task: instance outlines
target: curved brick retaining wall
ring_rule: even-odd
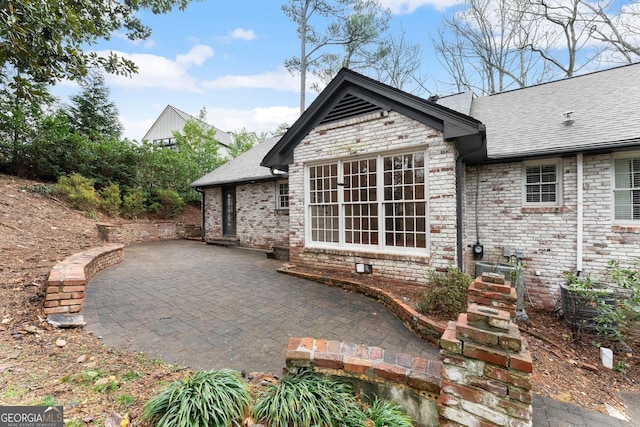
[[[94,248],[70,256],[55,265],[50,272],[45,293],[44,314],[66,314],[77,313],[81,310],[85,290],[90,280],[97,272],[121,262],[124,258],[124,245],[118,244],[111,244]]]
[[[300,368],[310,368],[322,375],[343,377],[348,379],[361,394],[377,396],[386,400],[392,400],[402,405],[413,419],[418,427],[438,427],[438,411],[436,403],[440,390],[440,375],[442,363],[437,360],[428,360],[406,354],[396,354],[377,347],[372,347],[345,342],[310,338],[290,338],[286,354],[286,364],[289,372]]]
[[[404,354],[392,354],[378,347],[310,338],[290,338],[285,360],[288,369],[310,368],[321,374],[348,378],[361,393],[378,396],[402,404],[417,426],[474,427],[506,426],[513,427],[532,427],[532,397],[530,376],[533,370],[532,358],[527,345],[512,317],[515,308],[513,290],[503,276],[488,273],[473,281],[469,288],[470,293],[487,304],[470,303],[466,313],[461,313],[457,320],[449,323],[440,340],[440,361],[423,359]]]
[[[439,340],[446,328],[446,323],[435,321],[419,313],[412,307],[401,300],[396,298],[390,293],[382,289],[363,283],[342,279],[333,278],[297,270],[293,268],[284,267],[278,270],[279,272],[319,282],[328,285],[342,288],[346,290],[358,292],[375,299],[390,310],[407,328],[423,339],[437,346],[439,345]]]

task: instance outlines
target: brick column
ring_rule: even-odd
[[[530,377],[532,370],[532,360],[525,341],[521,336],[519,329],[511,320],[512,310],[507,311],[487,306],[471,303],[466,313],[461,313],[456,321],[451,321],[441,339],[442,382],[438,405],[442,426],[488,427],[493,426],[523,427],[532,425],[532,397]],[[503,276],[500,284],[500,278],[488,277],[488,282],[482,281],[484,274],[482,279],[477,279],[470,285],[470,291],[482,288],[484,292],[495,293],[493,301],[501,300],[498,296],[507,292],[499,287],[505,286]]]
[[[507,311],[514,317],[516,313],[516,306],[517,296],[516,289],[511,286],[510,282],[506,281],[504,276],[496,273],[483,273],[481,277],[476,278],[471,284],[468,290],[468,304],[475,303]]]

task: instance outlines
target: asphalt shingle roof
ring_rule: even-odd
[[[486,124],[488,158],[495,159],[596,149],[619,146],[629,141],[640,140],[640,64],[634,64],[494,95],[474,98],[470,115]],[[566,117],[562,114],[570,111],[574,123],[568,126],[563,123]]]
[[[258,144],[248,151],[233,159],[197,180],[190,185],[193,187],[204,187],[220,185],[231,183],[247,182],[270,179],[275,179],[269,167],[260,166],[260,163],[269,150],[277,143],[281,135],[267,139],[263,142]],[[281,176],[286,179],[286,174]]]

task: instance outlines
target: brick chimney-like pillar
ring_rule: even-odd
[[[532,425],[532,397],[530,377],[533,367],[530,353],[517,325],[511,321],[512,309],[503,310],[493,307],[472,303],[465,313],[460,314],[457,321],[451,321],[441,339],[442,383],[438,404],[441,426],[458,426],[481,427],[498,426],[523,427]],[[470,291],[480,289],[494,296],[490,300],[506,302],[500,295],[511,295],[503,276],[483,275],[482,279],[477,279],[470,285]]]

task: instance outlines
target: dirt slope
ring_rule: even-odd
[[[42,315],[44,293],[43,284],[52,265],[73,253],[100,244],[95,223],[106,218],[90,219],[84,213],[68,208],[58,199],[29,191],[37,182],[0,175],[0,405],[20,405],[55,404],[64,405],[66,418],[77,422],[103,425],[104,419],[113,411],[128,415],[132,424],[138,424],[142,405],[168,382],[184,376],[188,370],[166,365],[160,361],[150,360],[142,355],[123,352],[103,346],[98,339],[82,330],[57,330],[48,326]],[[534,357],[533,390],[538,393],[604,412],[606,403],[624,411],[625,407],[619,397],[621,391],[640,392],[640,343],[631,343],[637,353],[616,355],[620,372],[599,367],[597,340],[588,338],[577,344],[571,342],[569,332],[561,321],[549,314],[530,311],[532,322],[522,327]],[[182,219],[184,223],[200,223],[199,210],[194,208],[188,211]]]

